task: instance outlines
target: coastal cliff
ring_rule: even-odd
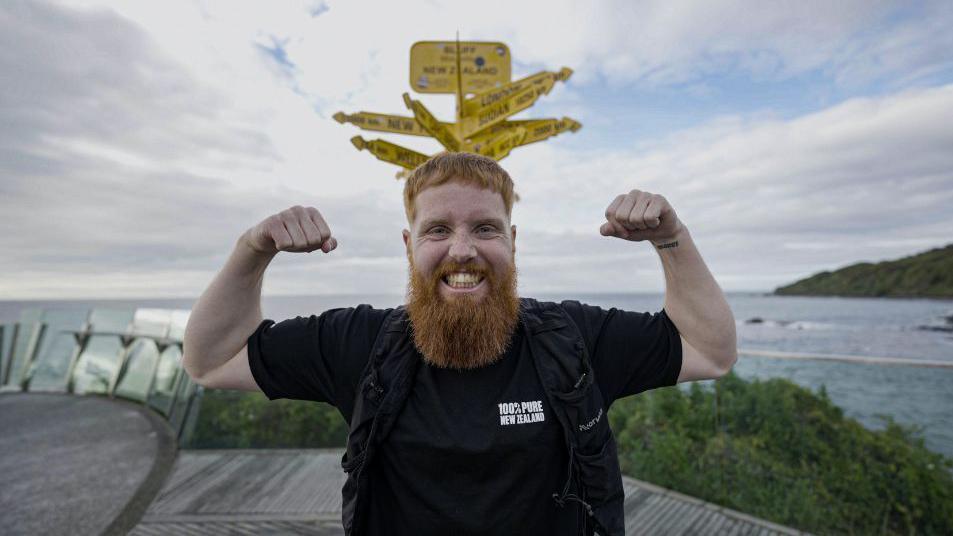
[[[899,259],[874,263],[865,262],[855,264],[833,271],[824,271],[774,290],[775,295],[832,296],[953,298],[953,243],[949,245]]]

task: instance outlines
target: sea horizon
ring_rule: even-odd
[[[914,366],[919,359],[953,363],[953,299],[787,296],[758,290],[724,292],[736,320],[739,350],[775,352],[790,354],[828,354],[888,357],[911,361],[910,365],[883,365],[764,357],[741,353],[734,370],[745,379],[785,378],[814,391],[824,385],[832,401],[869,428],[883,429],[881,414],[890,415],[902,424],[922,427],[927,446],[953,458],[953,368],[930,368]],[[404,303],[404,294],[327,293],[303,295],[262,295],[262,317],[278,322],[298,316],[316,315],[335,307],[351,307],[366,303],[382,309]],[[68,309],[81,318],[83,308],[147,308],[190,310],[198,297],[174,298],[149,298],[0,300],[0,323],[17,322],[25,309]],[[655,313],[663,308],[665,292],[564,292],[527,293],[550,302],[571,299],[606,308],[614,307],[631,311]]]

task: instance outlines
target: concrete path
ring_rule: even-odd
[[[52,393],[2,393],[0,397],[0,533],[5,535],[126,534],[138,521],[161,487],[173,464],[176,452],[175,435],[161,417],[139,404],[93,396],[75,396]]]

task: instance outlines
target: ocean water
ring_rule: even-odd
[[[953,332],[942,329],[953,326],[953,300],[799,297],[785,297],[754,293],[727,293],[736,320],[739,348],[743,350],[769,350],[799,353],[832,354],[938,360],[953,363]],[[746,378],[783,377],[816,391],[823,384],[834,403],[868,427],[878,429],[884,426],[883,416],[889,416],[902,424],[917,426],[928,447],[953,458],[953,368],[940,368],[779,359],[749,356],[742,352],[734,371]],[[327,309],[368,303],[376,307],[392,307],[404,302],[401,295],[336,295],[332,296],[263,297],[263,315],[274,320],[317,314]],[[194,299],[141,299],[137,300],[116,300],[0,302],[0,323],[16,322],[24,309],[35,307],[66,309],[145,307],[191,309]],[[573,299],[599,306],[654,312],[663,308],[664,294],[566,294],[534,294],[537,299],[552,300]]]

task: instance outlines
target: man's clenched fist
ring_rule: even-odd
[[[606,209],[605,216],[607,221],[600,226],[600,233],[605,236],[612,236],[632,241],[650,240],[654,242],[669,239],[676,235],[682,226],[674,210],[665,198],[660,195],[638,190],[633,190],[627,194],[619,194]]]
[[[267,218],[246,232],[245,236],[249,246],[262,254],[275,254],[280,251],[301,252],[310,252],[319,249],[327,254],[337,247],[337,242],[319,211],[315,208],[296,205]]]

